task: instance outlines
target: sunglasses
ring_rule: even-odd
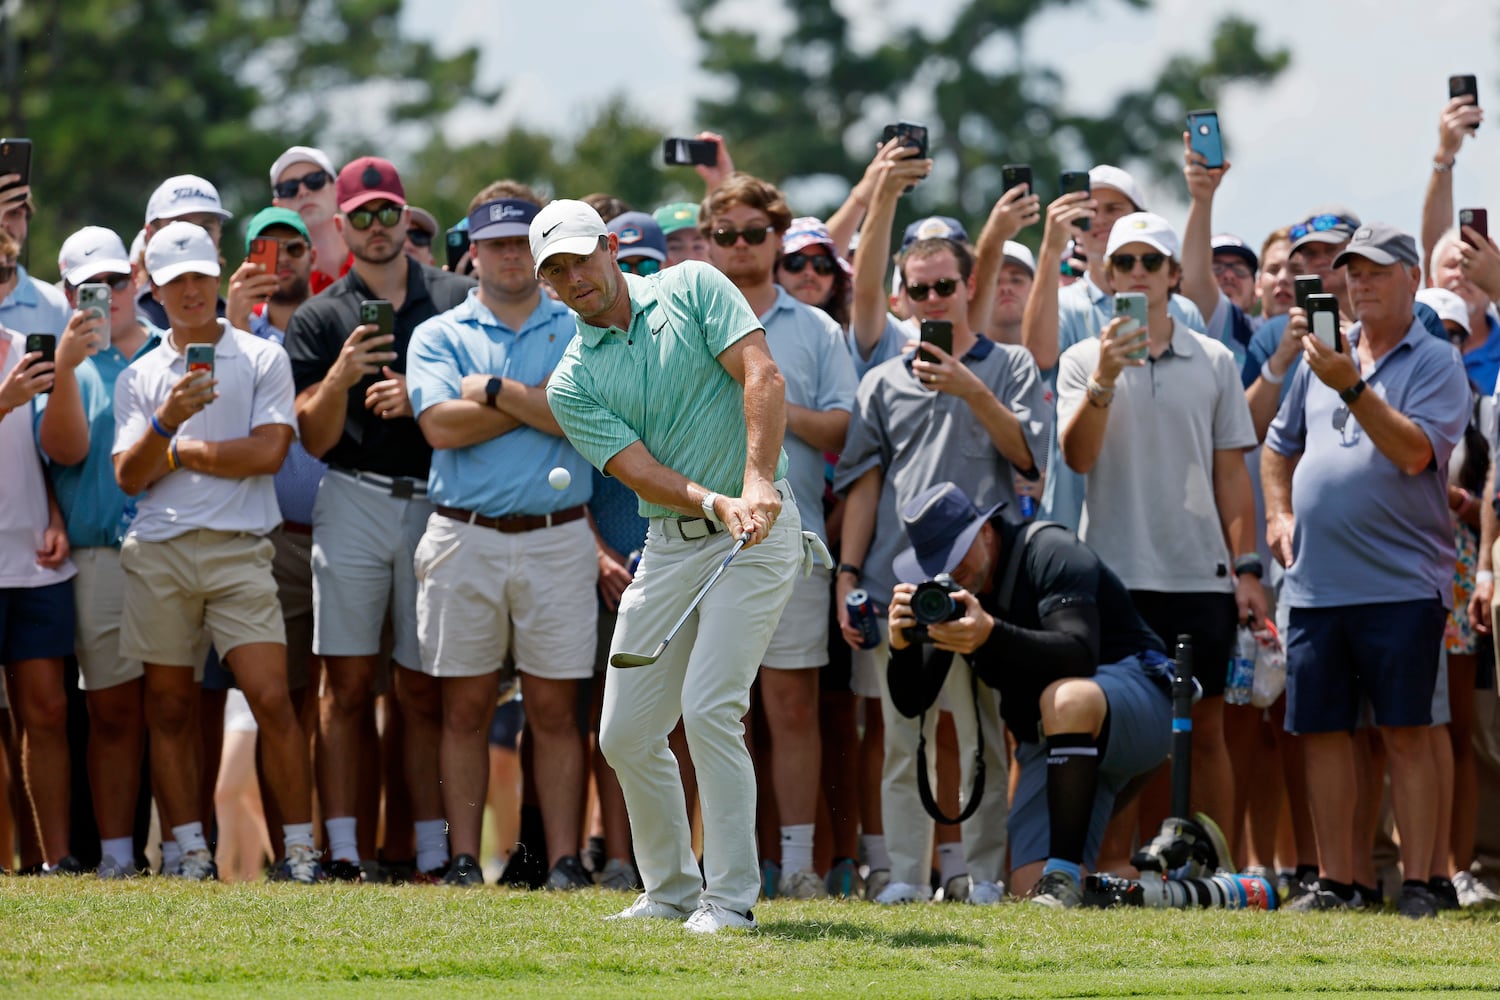
[[[712,238],[717,245],[727,248],[733,246],[739,238],[743,237],[747,245],[759,245],[765,242],[768,236],[774,231],[774,227],[770,225],[755,227],[743,229],[721,228],[713,231]]]
[[[1294,242],[1313,232],[1327,232],[1344,227],[1351,233],[1359,228],[1359,224],[1353,220],[1337,215],[1325,214],[1312,217],[1290,228],[1289,237]]]
[[[383,227],[389,228],[394,226],[401,220],[404,209],[400,206],[390,205],[377,210],[358,208],[346,215],[353,228],[360,231],[367,230],[377,219]]]
[[[956,291],[959,285],[959,279],[941,279],[930,284],[913,284],[905,286],[907,293],[913,301],[924,301],[928,298],[929,292],[934,292],[941,298],[951,297]]]
[[[810,265],[815,273],[822,276],[832,275],[835,271],[837,265],[833,258],[826,255],[805,255],[801,253],[793,253],[784,256],[780,263],[781,268],[792,274],[803,272],[804,268]]]
[[[75,289],[83,284],[106,284],[115,292],[123,291],[132,286],[133,282],[130,275],[112,274],[106,274],[87,281],[81,282],[71,286]]]
[[[276,197],[283,199],[288,199],[296,196],[299,187],[304,187],[310,192],[321,190],[330,180],[328,173],[322,170],[318,170],[297,178],[273,184],[273,192]]]
[[[303,240],[294,238],[285,240],[277,240],[280,253],[284,253],[289,259],[300,259],[309,251],[309,244]]]
[[[620,267],[623,272],[643,276],[648,276],[658,273],[661,269],[661,262],[651,258],[635,258],[633,259],[622,259],[618,261]]]
[[[1140,255],[1117,253],[1110,258],[1110,262],[1113,269],[1126,273],[1133,271],[1137,262],[1141,263],[1147,273],[1158,273],[1168,259],[1166,255],[1159,253],[1147,253]]]
[[[433,241],[433,235],[424,230],[412,228],[408,230],[407,238],[414,246],[421,247],[429,247]]]

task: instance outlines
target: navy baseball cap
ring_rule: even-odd
[[[652,215],[644,212],[633,211],[620,214],[607,224],[608,230],[618,236],[618,257],[623,258],[645,257],[664,263],[667,256],[667,245],[661,226]]]
[[[953,570],[965,557],[984,524],[1007,504],[1004,500],[984,510],[977,508],[961,488],[951,482],[943,482],[928,488],[908,502],[899,514],[911,545],[897,554],[893,561],[893,569],[902,582],[918,582]]]
[[[525,200],[510,198],[498,198],[481,203],[468,215],[466,221],[471,241],[528,236],[531,222],[540,211],[539,207]]]
[[[931,216],[911,223],[906,228],[900,245],[903,250],[922,239],[935,238],[947,239],[967,244],[968,238],[966,231],[960,222],[954,218],[941,216]]]

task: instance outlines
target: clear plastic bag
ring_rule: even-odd
[[[1286,685],[1286,655],[1279,636],[1273,623],[1268,618],[1254,634],[1257,646],[1250,702],[1255,707],[1266,708],[1273,704],[1284,692]]]

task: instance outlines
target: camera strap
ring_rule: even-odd
[[[918,792],[923,806],[931,818],[942,825],[957,825],[971,817],[982,799],[986,776],[984,731],[979,705],[977,676],[971,668],[969,672],[971,699],[975,720],[975,742],[972,787],[967,803],[957,817],[949,817],[942,810],[933,796],[928,775],[925,730],[926,709],[920,715],[916,757]],[[1039,530],[1051,527],[1063,527],[1058,522],[1035,521],[1025,527],[1009,554],[997,597],[997,608],[1007,615],[1025,550]]]

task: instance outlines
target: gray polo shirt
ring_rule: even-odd
[[[1291,607],[1329,607],[1438,598],[1451,608],[1455,548],[1446,492],[1446,464],[1469,419],[1471,397],[1463,363],[1455,347],[1430,335],[1415,319],[1402,341],[1362,374],[1371,391],[1413,422],[1428,436],[1435,462],[1415,476],[1406,475],[1374,445],[1336,393],[1302,365],[1289,377],[1290,385],[1264,446],[1286,456],[1300,456],[1292,480],[1292,501],[1295,518],[1294,560],[1285,577],[1281,597]],[[1351,344],[1357,344],[1361,328],[1357,323],[1348,333]]]
[[[776,299],[771,308],[759,317],[772,355],[785,381],[786,403],[821,412],[833,410],[852,411],[858,383],[851,358],[843,339],[843,329],[820,309],[802,303],[778,286]],[[787,476],[796,496],[803,529],[814,531],[827,542],[823,505],[826,462],[822,451],[797,437],[788,428],[782,444],[789,461]]]
[[[1014,471],[966,403],[952,395],[927,389],[912,373],[909,356],[892,358],[874,369],[861,381],[846,443],[835,472],[834,488],[841,493],[872,467],[882,466],[883,480],[874,535],[863,564],[863,586],[877,603],[887,604],[896,580],[891,565],[894,556],[909,543],[898,515],[901,507],[928,486],[945,481],[957,483],[981,510],[1004,500],[1015,505]],[[1045,445],[1052,417],[1040,375],[1028,351],[1014,345],[999,345],[981,336],[962,360],[1020,422],[1038,469],[1044,468]]]
[[[1080,535],[1132,590],[1190,593],[1233,592],[1235,579],[1214,492],[1213,465],[1215,451],[1251,449],[1258,443],[1234,356],[1226,346],[1175,321],[1169,349],[1143,367],[1126,367],[1118,378],[1099,458],[1088,474]],[[1093,337],[1070,347],[1059,360],[1057,418],[1059,436],[1081,407],[1087,406],[1086,382],[1098,363],[1100,341]]]

